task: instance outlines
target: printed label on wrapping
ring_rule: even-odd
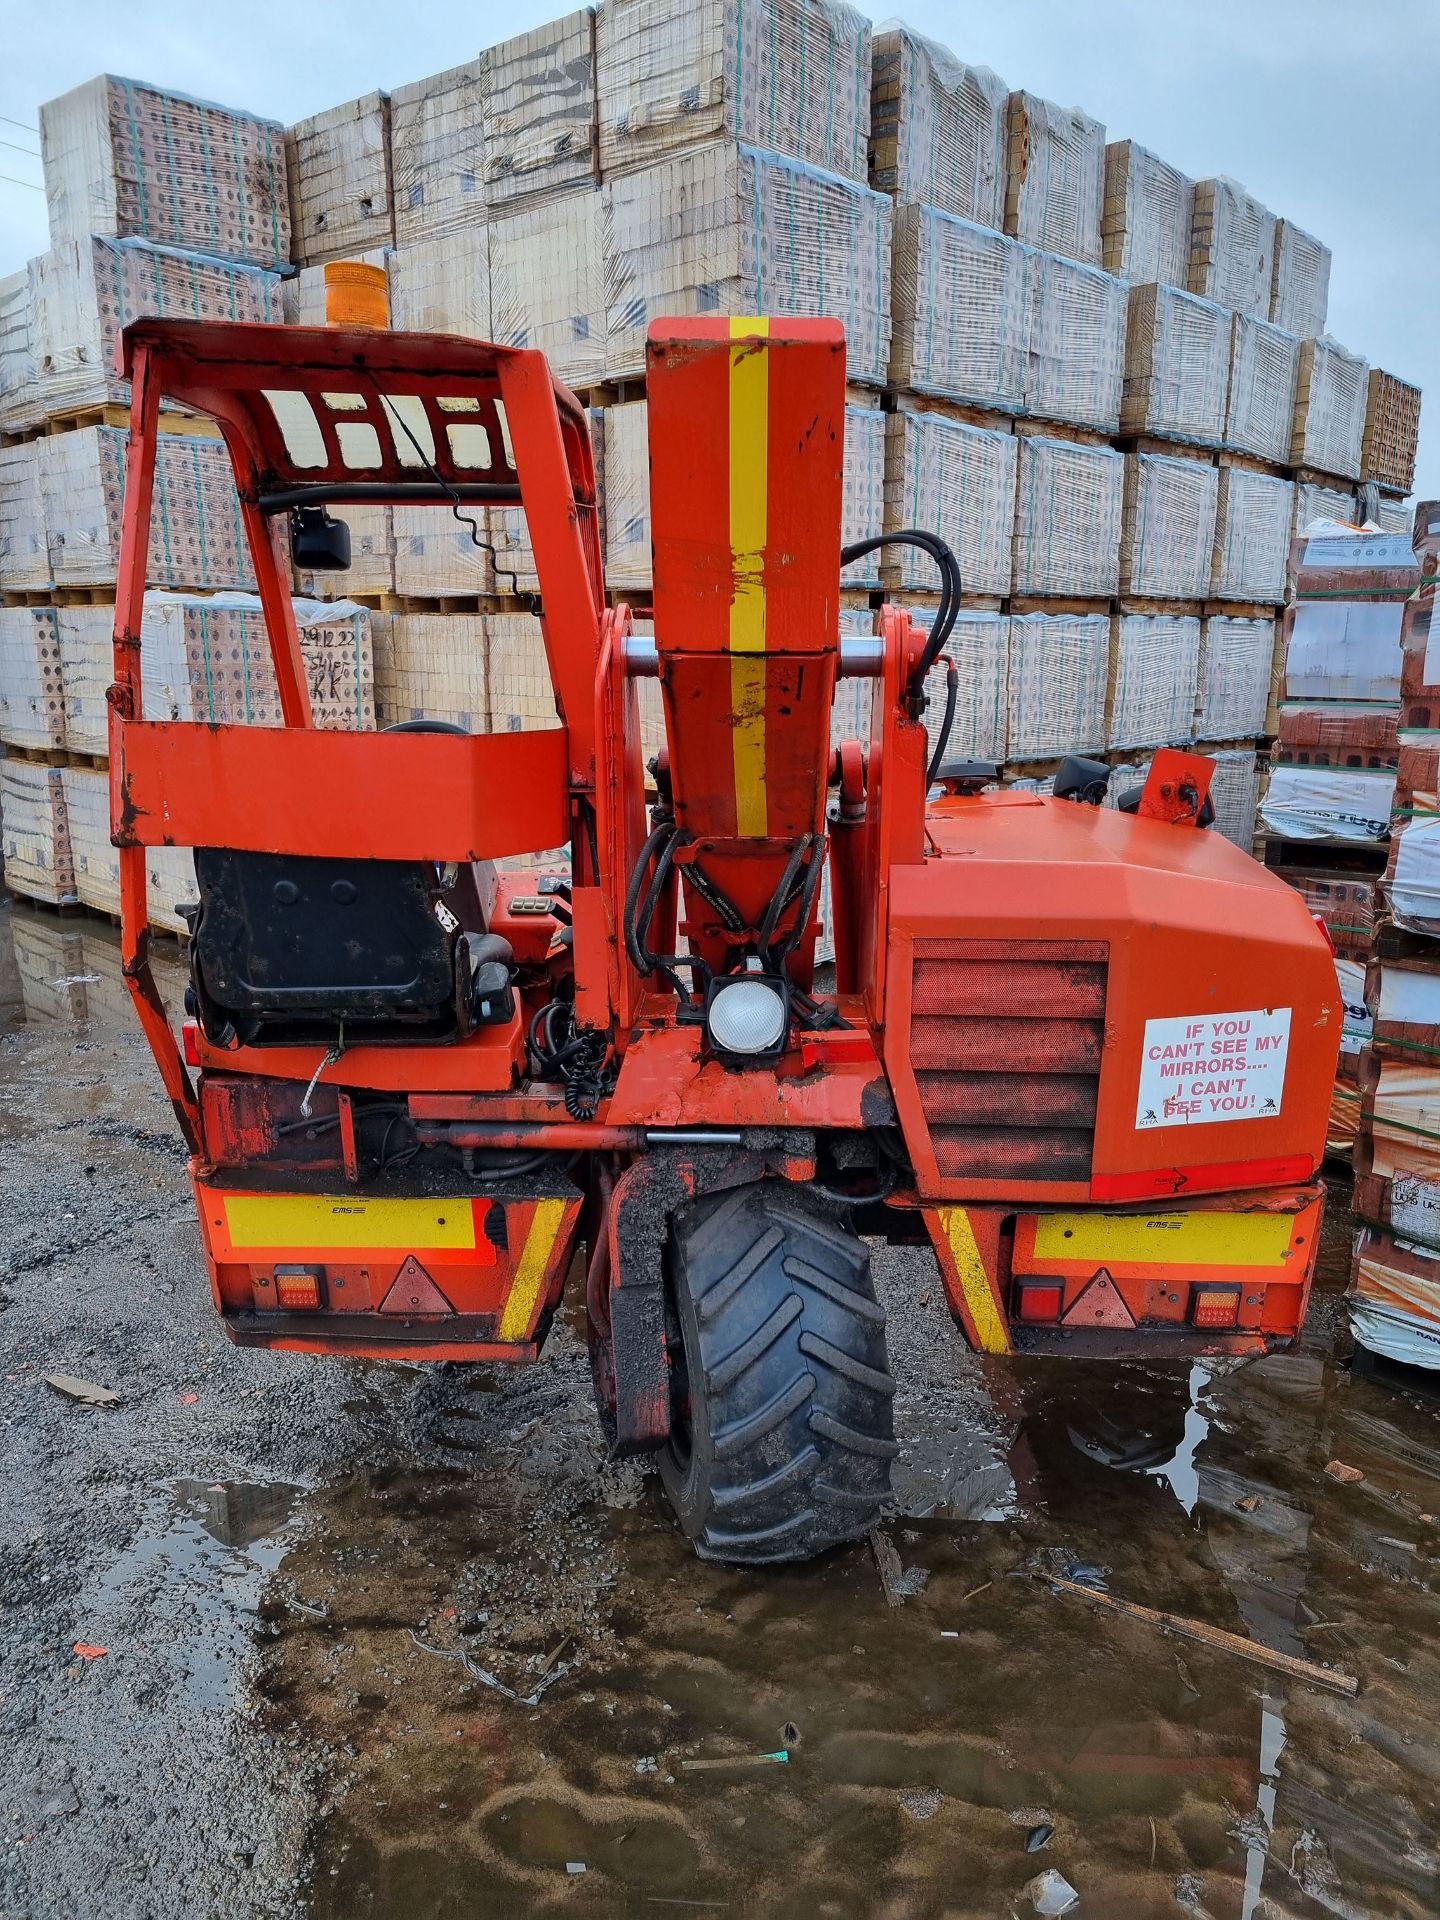
[[[1279,1116],[1283,1097],[1292,1009],[1274,1008],[1223,1014],[1148,1020],[1145,1027],[1136,1120],[1137,1131],[1164,1126],[1204,1124]]]
[[[1418,1242],[1429,1249],[1440,1245],[1440,1186],[1415,1174],[1397,1172],[1392,1179],[1390,1224],[1395,1234]]]

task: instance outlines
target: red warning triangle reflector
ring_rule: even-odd
[[[1102,1267],[1079,1295],[1064,1316],[1061,1324],[1078,1328],[1089,1327],[1113,1330],[1134,1329],[1135,1321],[1121,1293],[1107,1270]]]
[[[455,1309],[413,1255],[404,1263],[378,1309],[380,1313],[398,1315],[452,1315]]]

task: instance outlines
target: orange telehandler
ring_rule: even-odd
[[[481,1362],[536,1359],[571,1270],[583,1279],[599,1414],[617,1452],[653,1452],[683,1529],[703,1555],[751,1563],[802,1557],[865,1531],[881,1509],[896,1448],[884,1313],[872,1291],[868,1238],[930,1247],[966,1339],[987,1354],[1249,1354],[1287,1345],[1301,1326],[1319,1238],[1321,1160],[1341,1013],[1328,944],[1296,894],[1207,826],[1210,761],[1161,750],[1143,789],[1103,807],[1104,766],[1067,762],[1053,798],[992,785],[993,767],[948,761],[921,716],[960,602],[954,558],[933,535],[900,533],[936,561],[942,589],[928,636],[889,604],[863,639],[838,633],[845,340],[833,321],[704,318],[653,324],[648,349],[655,637],[605,598],[587,414],[535,352],[420,334],[140,320],[119,348],[134,393],[110,710],[112,833],[120,854],[125,974],[185,1138],[215,1305],[234,1341],[299,1351]],[[344,565],[347,503],[426,504],[485,537],[478,509],[524,508],[558,721],[550,729],[479,736],[417,722],[367,734],[316,730],[276,521],[287,522],[297,565]],[[161,395],[219,423],[258,580],[285,723],[275,730],[143,718],[141,628]],[[187,1018],[173,1030],[147,956],[147,847],[195,848]],[[659,679],[666,731],[647,808],[636,683]],[[836,681],[858,675],[871,691],[864,737],[831,747]],[[821,882],[829,868],[835,988],[815,980]],[[562,847],[553,874],[496,865]]]

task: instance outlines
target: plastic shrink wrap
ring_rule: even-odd
[[[139,240],[87,237],[75,242],[58,243],[29,266],[30,337],[39,399],[46,416],[106,404],[129,404],[130,386],[114,369],[115,348],[125,327],[143,317],[278,323],[283,317],[280,279],[273,273],[208,256],[182,253]]]
[[[1271,311],[1271,294],[1276,235],[1276,217],[1238,183],[1221,176],[1197,182],[1195,189],[1188,289],[1234,311],[1267,318]]]
[[[1008,725],[1007,758],[1017,761],[1102,751],[1105,743],[1105,700],[1107,683],[1110,621],[1107,615],[1031,614],[1009,619]]]
[[[43,441],[36,440],[0,447],[0,592],[40,592],[52,584],[40,475]]]
[[[375,703],[380,726],[418,720],[440,720],[482,735],[490,729],[486,621],[484,615],[419,613],[374,615]]]
[[[606,277],[602,247],[602,199],[599,189],[584,185],[525,204],[495,220],[488,231],[492,338],[500,345],[541,349],[546,354],[553,374],[566,384],[582,388],[599,381],[607,367]]]
[[[1203,622],[1197,685],[1195,736],[1198,740],[1237,740],[1263,734],[1271,690],[1272,662],[1275,649],[1275,624],[1274,619],[1212,615]]]
[[[56,608],[13,606],[0,608],[0,744],[49,752],[63,750],[66,745],[66,716]]]
[[[1296,335],[1253,317],[1237,313],[1234,317],[1225,434],[1226,445],[1281,465],[1288,461],[1301,342]]]
[[[1032,250],[977,224],[922,206],[901,206],[895,209],[893,331],[889,376],[892,386],[1003,412],[1017,413],[1024,409],[1029,368]]]
[[[1035,437],[1020,439],[1017,478],[1013,593],[1022,596],[1111,598],[1118,587],[1120,525],[1123,499],[1124,456],[1112,449]]]
[[[157,452],[147,580],[153,587],[212,590],[254,588],[255,581],[229,454],[221,441],[197,436],[159,434]],[[123,518],[128,430],[102,426],[50,437],[39,443],[39,472],[52,576],[59,586],[105,586],[116,582]]]
[[[1121,426],[1124,433],[1149,435],[1205,445],[1218,445],[1224,437],[1230,354],[1231,315],[1214,303],[1166,286],[1149,284],[1130,288]]]
[[[1235,467],[1220,469],[1210,597],[1223,601],[1279,604],[1284,599],[1293,507],[1291,482]]]
[[[14,893],[56,904],[74,902],[77,896],[64,797],[61,769],[8,758],[0,761],[0,861],[6,886]]]
[[[1329,337],[1303,340],[1300,351],[1290,457],[1292,466],[1315,469],[1347,480],[1359,477],[1368,395],[1368,365]]]
[[[1027,415],[1112,433],[1118,428],[1125,356],[1128,288],[1122,281],[1101,270],[1051,253],[1039,252],[1030,261],[1032,310],[1024,401]]]
[[[1204,599],[1209,589],[1219,481],[1218,470],[1210,463],[1188,458],[1144,453],[1126,455],[1120,551],[1119,592],[1132,597],[1181,600]]]
[[[1332,257],[1330,249],[1312,235],[1282,217],[1276,223],[1273,272],[1268,317],[1274,323],[1304,338],[1315,337],[1324,333],[1328,307],[1328,296]]]
[[[77,247],[93,235],[142,238],[174,248],[272,269],[286,269],[292,257],[285,132],[278,123],[138,82],[104,74],[40,107],[39,131],[52,243]]]
[[[885,416],[887,439],[884,524],[887,531],[916,527],[935,530],[955,551],[965,593],[1007,596],[1011,589],[1017,463],[1020,443],[1012,434],[971,426],[935,412],[901,410]],[[938,583],[932,564],[912,547],[889,548],[883,564],[899,590],[933,591]]]
[[[990,70],[967,65],[943,46],[900,24],[878,30],[873,38],[869,184],[900,201],[926,205],[998,230],[1004,213],[1008,91],[1003,81]]]
[[[615,377],[642,373],[647,325],[655,318],[719,313],[834,317],[845,327],[848,379],[877,387],[884,382],[890,342],[891,201],[852,181],[776,154],[726,142],[680,153],[654,166],[607,181],[603,194],[607,373]],[[499,320],[501,289],[492,251],[493,295]]]
[[[1008,106],[1005,230],[1034,246],[1098,266],[1102,261],[1101,220],[1105,187],[1105,127],[1077,108],[1063,108],[1023,90],[1011,93]]]
[[[1133,284],[1154,283],[1183,287],[1188,277],[1194,197],[1194,181],[1132,140],[1112,142],[1105,148],[1105,194],[1102,221],[1103,264],[1108,271]]]
[[[1197,666],[1200,644],[1200,619],[1192,615],[1115,615],[1112,624],[1106,707],[1106,746],[1111,749],[1186,743],[1193,737]]]
[[[390,100],[384,92],[373,92],[300,121],[286,131],[293,257],[299,267],[345,258],[395,242],[392,206]]]
[[[602,179],[649,164],[677,150],[722,137],[783,154],[856,181],[866,181],[870,102],[870,23],[862,14],[834,0],[694,0],[680,8],[671,0],[607,0],[597,18],[596,87]]]

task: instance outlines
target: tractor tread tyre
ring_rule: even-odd
[[[659,1458],[660,1475],[685,1533],[703,1558],[746,1564],[800,1560],[866,1533],[876,1522],[889,1491],[890,1463],[898,1451],[893,1432],[894,1380],[887,1361],[884,1310],[874,1297],[868,1248],[793,1187],[768,1179],[692,1205],[677,1221],[671,1247],[671,1279],[690,1397],[689,1433],[673,1438]]]

